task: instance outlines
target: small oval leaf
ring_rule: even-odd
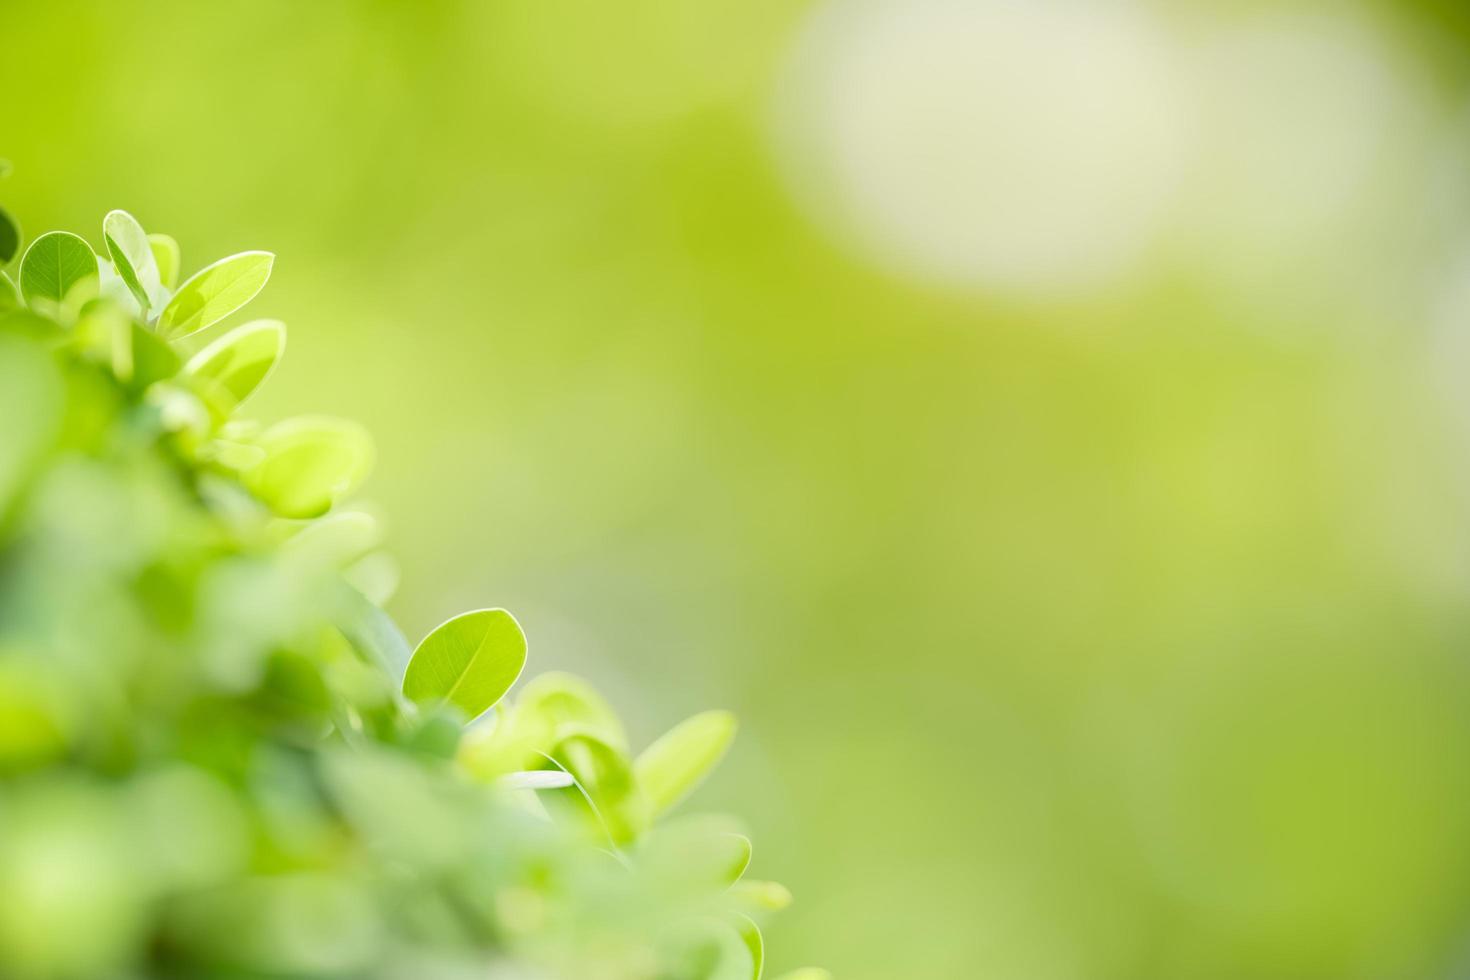
[[[515,682],[525,664],[527,648],[525,636],[515,618],[504,609],[487,609],[465,613],[450,619],[429,633],[415,649],[403,681],[403,693],[410,699],[421,704],[446,702],[459,708],[468,719],[473,719],[499,701]]]
[[[161,283],[157,266],[148,238],[141,225],[127,211],[115,210],[105,216],[103,224],[104,240],[116,271],[136,299],[145,314],[161,297]]]
[[[159,273],[161,284],[171,291],[177,284],[181,261],[179,244],[171,236],[159,233],[151,233],[147,237]]]
[[[653,806],[655,814],[668,810],[688,795],[705,777],[723,757],[733,739],[737,726],[734,715],[725,711],[707,711],[685,720],[657,740],[637,757],[635,771],[641,787]]]
[[[157,331],[167,339],[179,339],[206,328],[237,311],[257,295],[269,278],[274,260],[272,252],[249,251],[222,259],[196,273],[180,286],[177,292],[164,308],[158,320]]]
[[[50,232],[38,238],[28,247],[22,260],[20,275],[22,291],[28,304],[38,300],[61,304],[73,287],[89,277],[97,277],[99,272],[98,261],[90,246],[78,236],[65,232]]]
[[[345,420],[325,417],[302,417],[279,422],[253,440],[266,454],[265,459],[245,473],[244,481],[248,489],[280,516],[297,519],[315,518],[325,513],[359,486],[371,468],[374,454],[371,438],[361,426]]]
[[[0,265],[8,264],[18,253],[22,237],[21,229],[17,220],[4,209],[0,207]]]
[[[186,365],[186,372],[200,383],[202,397],[223,416],[229,415],[265,382],[274,369],[284,350],[286,339],[285,325],[278,320],[259,320],[248,323],[230,331],[200,350]]]

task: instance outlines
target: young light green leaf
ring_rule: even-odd
[[[790,905],[792,898],[790,891],[783,885],[774,881],[751,879],[737,881],[731,888],[731,895],[746,906],[764,911],[779,911]]]
[[[159,233],[152,233],[147,236],[149,245],[159,272],[161,284],[166,288],[172,290],[177,284],[181,261],[179,244],[171,236]]]
[[[20,276],[22,291],[28,304],[40,300],[60,305],[76,285],[89,277],[98,277],[98,261],[90,246],[78,236],[65,232],[50,232],[38,238],[28,247],[22,260]]]
[[[285,325],[278,320],[257,320],[231,330],[199,351],[186,365],[186,372],[200,384],[202,397],[224,417],[230,414],[264,383],[274,369],[284,350],[286,338]]]
[[[139,304],[145,314],[160,300],[162,291],[159,270],[148,237],[139,223],[127,211],[115,210],[105,216],[103,224],[104,240],[115,269]]]
[[[751,980],[760,980],[763,972],[764,954],[764,941],[760,929],[752,919],[742,914],[737,914],[735,926],[751,955],[753,969],[751,975]]]
[[[631,763],[622,751],[590,734],[568,736],[557,743],[549,754],[564,768],[573,775],[591,801],[604,828],[615,844],[622,845],[633,841],[647,828],[650,820],[648,804],[633,775]]]
[[[17,220],[4,209],[0,207],[0,265],[8,264],[18,252],[22,236],[20,225]]]
[[[592,734],[621,751],[627,752],[627,738],[622,724],[615,711],[590,684],[575,675],[558,671],[550,671],[537,676],[528,682],[517,698],[516,713],[523,727],[533,727],[545,732],[547,746],[573,734]]]
[[[411,657],[407,642],[392,619],[375,604],[352,587],[344,584],[337,597],[337,610],[334,621],[353,647],[368,661],[375,664],[396,680],[404,675]]]
[[[283,544],[283,551],[311,565],[323,567],[344,568],[366,555],[380,543],[382,534],[378,522],[369,514],[358,511],[351,511],[333,514],[311,522],[302,527]]]
[[[519,677],[526,660],[527,644],[524,634],[513,616],[504,609],[486,609],[465,613],[452,618],[430,632],[415,649],[403,681],[403,694],[421,705],[446,702],[459,708],[468,719],[473,719],[499,701]]]
[[[639,844],[639,866],[651,874],[653,878],[691,894],[706,894],[715,889],[727,889],[740,880],[751,860],[752,848],[750,841],[729,818],[701,814],[672,820],[654,826]]]
[[[371,468],[374,454],[371,439],[363,428],[355,423],[329,417],[300,417],[278,423],[257,437],[254,442],[266,452],[266,459],[243,475],[246,487],[281,517],[304,519],[320,516],[355,490]]]
[[[737,725],[735,717],[727,711],[707,711],[685,720],[661,737],[638,756],[634,767],[638,780],[653,807],[656,815],[676,805],[696,787],[722,758],[734,737]]]
[[[196,273],[182,284],[160,314],[157,326],[158,332],[167,339],[178,339],[208,327],[238,310],[257,295],[269,278],[274,260],[272,252],[249,251],[222,259]]]

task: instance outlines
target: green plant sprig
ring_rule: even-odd
[[[275,256],[251,250],[216,261],[181,281],[179,244],[118,210],[104,217],[101,255],[82,236],[50,231],[28,244],[13,278],[3,270],[19,254],[20,226],[0,209],[0,408],[16,421],[0,442],[0,891],[0,974],[23,978],[103,976],[418,977],[481,975],[492,964],[515,964],[538,975],[639,980],[760,980],[766,955],[758,921],[791,900],[779,883],[746,879],[751,843],[728,817],[670,816],[727,753],[737,725],[728,711],[697,713],[636,754],[611,706],[580,677],[542,673],[508,698],[527,661],[527,637],[511,613],[495,608],[462,613],[434,629],[411,649],[382,607],[397,580],[374,518],[348,506],[374,464],[373,441],[356,423],[310,415],[264,427],[239,415],[283,357],[287,328],[276,319],[244,322],[187,356],[178,343],[235,315],[267,285]],[[817,980],[827,974],[807,968],[788,980]]]

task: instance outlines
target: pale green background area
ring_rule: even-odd
[[[1443,369],[1422,303],[1367,313],[1329,291],[1222,302],[1187,263],[1095,300],[1019,303],[925,289],[868,266],[807,221],[782,182],[770,135],[782,60],[804,9],[778,0],[461,3],[3,4],[6,101],[0,151],[16,165],[0,196],[30,233],[63,226],[100,243],[101,216],[117,206],[181,241],[186,271],[249,247],[278,253],[274,278],[250,311],[289,323],[287,357],[250,414],[329,412],[362,421],[377,435],[380,461],[367,495],[385,511],[404,583],[391,608],[413,639],[464,608],[511,608],[530,636],[528,672],[569,667],[603,684],[643,741],[694,710],[727,706],[742,717],[742,734],[724,771],[691,804],[743,812],[757,844],[752,874],[789,883],[798,902],[767,931],[774,968],[824,962],[845,980],[898,978],[1406,978],[1464,976],[1470,941],[1470,507],[1462,477],[1470,445],[1428,368]],[[1465,14],[1451,4],[1384,4],[1416,41],[1448,104],[1465,101]],[[1364,268],[1445,264],[1427,217],[1409,216]]]

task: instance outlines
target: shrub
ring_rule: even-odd
[[[567,674],[541,674],[506,699],[526,660],[526,639],[510,612],[486,608],[449,619],[411,649],[381,606],[393,582],[371,517],[345,507],[373,464],[372,441],[358,425],[337,419],[304,416],[264,428],[238,415],[284,352],[285,326],[267,319],[235,327],[187,358],[178,343],[240,310],[267,282],[274,257],[251,251],[217,261],[178,284],[179,247],[118,210],[103,220],[103,258],[82,237],[54,231],[30,242],[14,276],[0,277],[0,779],[0,973],[7,977],[251,977],[750,978],[762,975],[761,917],[790,898],[779,884],[742,879],[751,847],[728,817],[667,816],[722,757],[736,726],[727,712],[699,713],[635,755],[616,714],[588,684]],[[14,221],[0,211],[0,268],[14,261],[22,239]]]

